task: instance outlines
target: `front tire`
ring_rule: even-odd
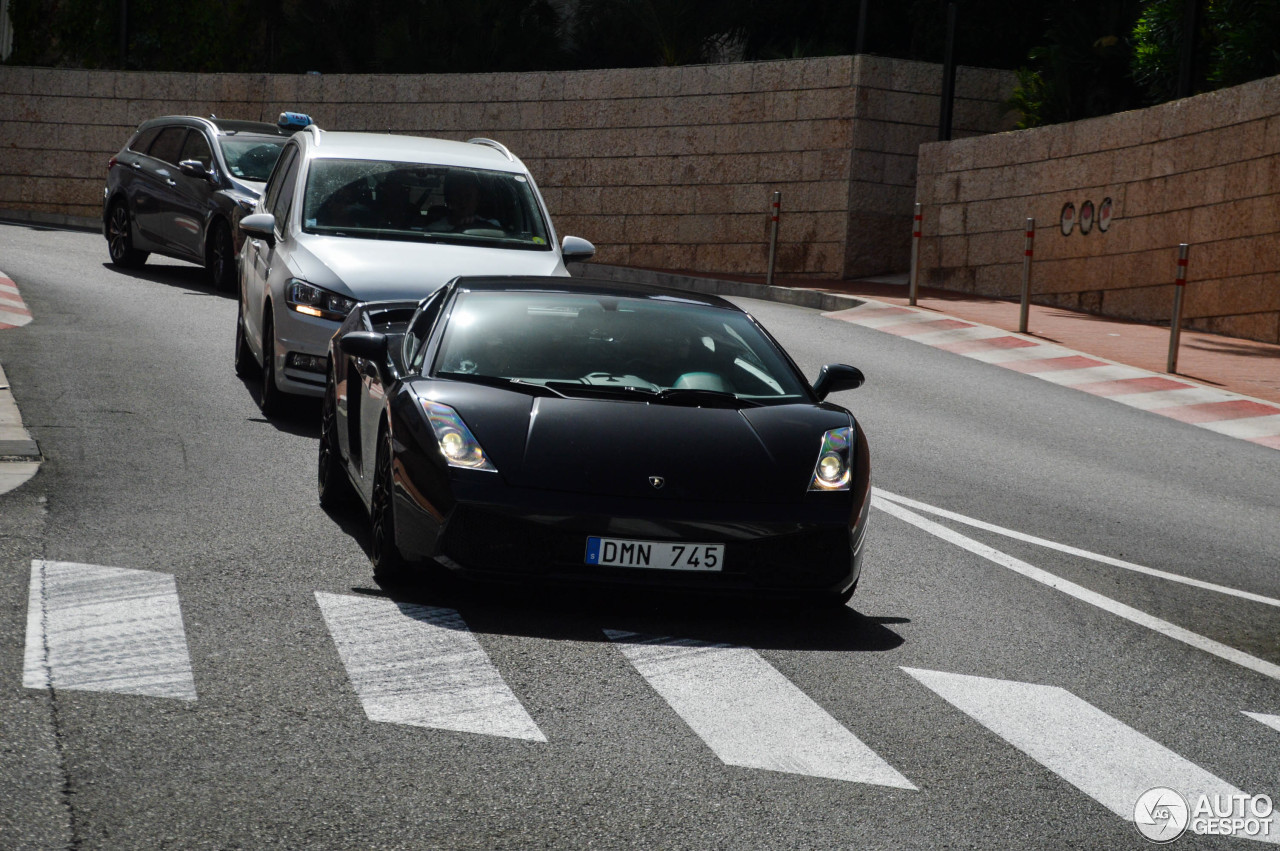
[[[383,429],[378,442],[377,457],[370,510],[372,528],[371,537],[371,561],[375,580],[384,585],[404,584],[409,574],[410,564],[403,557],[396,543],[394,508],[394,481],[392,473],[392,440],[388,429]]]
[[[220,222],[214,226],[210,235],[206,253],[206,269],[214,290],[220,292],[230,292],[236,287],[236,260],[234,252],[234,244],[229,227],[224,223]]]
[[[259,404],[265,417],[272,418],[281,414],[283,406],[282,392],[276,384],[275,363],[275,349],[274,326],[270,319],[270,307],[269,304],[264,312],[267,317],[263,332],[263,359],[261,373],[260,395]]]
[[[150,254],[134,249],[132,237],[132,223],[126,201],[119,200],[113,203],[108,213],[106,235],[111,262],[117,266],[125,268],[135,268],[143,265]]]

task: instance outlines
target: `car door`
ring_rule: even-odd
[[[173,169],[172,182],[166,184],[170,190],[167,197],[170,208],[166,230],[169,235],[171,248],[197,263],[204,263],[205,232],[210,219],[211,197],[216,187],[209,179],[185,175],[178,169]],[[214,162],[211,144],[201,128],[190,128],[187,133],[177,163],[192,160],[200,162],[209,173],[213,174]]]
[[[138,230],[145,241],[156,248],[167,253],[171,242],[166,230],[177,183],[174,175],[179,174],[176,163],[185,142],[188,128],[182,125],[167,125],[160,131],[142,159],[136,175],[136,191],[134,195],[134,215]]]
[[[297,180],[300,165],[299,150],[296,145],[287,145],[268,182],[262,204],[262,211],[274,215],[276,238],[274,246],[264,239],[248,238],[243,249],[244,301],[245,331],[251,347],[260,358],[263,350],[264,309],[271,276],[275,265],[284,259],[278,257],[287,228],[287,214]]]

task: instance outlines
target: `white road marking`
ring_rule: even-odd
[[[917,788],[750,648],[678,639],[640,636],[633,633],[605,630],[623,654],[656,691],[725,764],[913,790]]]
[[[1145,377],[1150,373],[1134,368],[1121,365],[1106,364],[1101,366],[1029,373],[1040,379],[1063,386],[1071,386],[1093,382],[1122,380]]]
[[[1249,712],[1245,711],[1243,714],[1279,732],[1280,732],[1280,716]]]
[[[1170,407],[1228,401],[1239,397],[1228,393],[1210,388],[1196,386],[1182,389],[1112,395],[1105,398],[1122,403],[1130,407],[1148,411]]]
[[[1154,786],[1176,789],[1192,807],[1201,795],[1240,795],[1240,790],[1062,688],[926,670],[902,668],[907,673],[979,723],[1123,819],[1131,820],[1139,797]],[[1275,835],[1260,841],[1280,843],[1275,816],[1270,817]]]
[[[34,560],[31,570],[23,681],[25,687],[121,693],[195,701],[197,697],[174,577],[168,574],[64,562]]]
[[[318,592],[314,594],[348,675],[370,720],[542,742],[547,739],[524,709],[456,610]]]
[[[1280,680],[1280,666],[1200,635],[1071,582],[942,526],[882,497],[874,496],[872,505],[942,539],[1033,580],[1039,582],[1089,604],[1173,639],[1276,680]]]
[[[1280,435],[1280,414],[1196,423],[1201,427],[1225,435],[1238,438],[1247,439]]]
[[[1006,332],[986,326],[976,326],[967,328],[955,328],[947,330],[930,332],[910,336],[913,340],[927,345],[938,346],[957,342],[1011,336]]]
[[[875,488],[874,495],[919,511],[941,517],[1007,537],[1123,569],[1272,606],[1280,607],[1280,599],[1273,598],[1156,569],[1059,543],[995,525]]]
[[[965,353],[965,357],[991,364],[1001,364],[1019,361],[1033,361],[1054,359],[1058,358],[1080,356],[1078,352],[1054,345],[1046,344],[1032,347],[1025,347],[1006,349],[994,349]]]

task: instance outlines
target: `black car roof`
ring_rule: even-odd
[[[293,135],[293,131],[286,131],[273,124],[262,122],[184,115],[157,116],[142,123],[139,129],[160,124],[185,124],[189,126],[213,126],[219,134],[233,135],[241,133],[270,136],[287,137]]]
[[[743,312],[738,306],[719,296],[660,286],[609,280],[603,278],[552,276],[461,276],[450,282],[455,288],[465,288],[473,291],[546,292],[564,292],[644,299],[677,300],[690,303],[729,309],[738,312]]]

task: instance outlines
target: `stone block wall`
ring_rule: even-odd
[[[1062,125],[922,146],[919,162],[919,195],[925,206],[920,268],[922,283],[956,290],[1016,298],[1021,288],[1025,217],[1035,217],[1037,230],[1032,276],[1034,301],[1118,317],[1168,323],[1171,319],[1178,244],[1191,244],[1183,313],[1186,327],[1274,343],[1280,340],[1280,76],[1141,110]],[[1078,212],[1087,199],[1097,208],[1110,197],[1114,216],[1104,233],[1095,222],[1087,234],[1078,225],[1065,237],[1059,224],[1063,206],[1070,201]]]
[[[0,211],[21,212],[54,221],[89,221],[99,218],[105,165],[141,121],[162,114],[193,114],[272,121],[284,109],[309,112],[322,128],[463,138],[486,136],[500,140],[527,164],[545,195],[558,231],[582,236],[596,243],[601,263],[722,273],[764,274],[767,264],[770,204],[774,190],[784,193],[777,266],[780,273],[834,277],[905,269],[918,144],[936,136],[940,68],[932,65],[862,56],[666,68],[461,75],[238,75],[55,70],[0,66]],[[957,84],[956,135],[993,131],[1007,125],[1000,102],[1012,87],[1012,74],[961,68]]]

